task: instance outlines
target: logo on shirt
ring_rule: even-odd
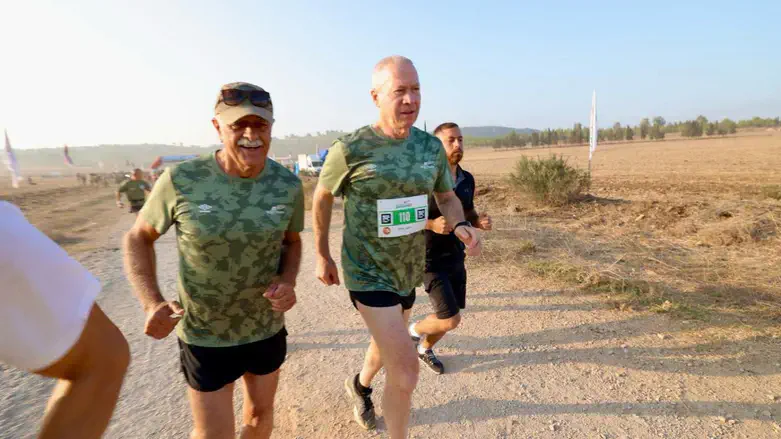
[[[365,172],[368,177],[372,177],[375,176],[377,169],[377,165],[375,164],[369,164],[364,167]]]
[[[426,161],[428,162],[424,162],[421,166],[422,169],[435,169],[436,167],[435,163],[432,161]]]
[[[213,207],[211,205],[203,204],[202,204],[198,206],[198,208],[200,213],[209,213],[212,211]]]
[[[282,205],[276,205],[267,210],[266,213],[271,214],[281,214],[285,212],[286,206]]]

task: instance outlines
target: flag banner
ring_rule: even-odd
[[[11,146],[9,138],[6,129],[5,134],[5,162],[7,167],[11,174],[12,181],[12,185],[14,188],[18,188],[21,177],[17,160]]]
[[[597,121],[596,98],[596,92],[594,90],[592,100],[592,106],[590,116],[590,137],[589,158],[590,162],[597,147],[598,133]]]
[[[70,166],[74,166],[74,164],[69,154],[68,146],[66,145],[64,145],[64,160],[65,164]]]

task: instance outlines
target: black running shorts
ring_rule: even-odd
[[[144,204],[144,202],[140,202],[142,203],[132,203],[130,204],[129,213],[137,213],[143,208]]]
[[[181,369],[189,386],[197,391],[206,392],[216,391],[235,381],[246,373],[257,375],[267,375],[279,369],[285,360],[287,351],[286,340],[287,332],[284,328],[270,338],[251,343],[227,347],[205,347],[190,345],[178,340],[180,353]]]
[[[465,269],[463,265],[450,271],[426,272],[424,276],[424,285],[436,314],[439,319],[447,319],[453,317],[458,314],[460,310],[465,308],[466,302],[466,287],[467,277]]]
[[[386,291],[350,291],[350,297],[357,310],[357,301],[366,306],[380,308],[401,305],[403,310],[408,310],[412,308],[415,302],[416,296],[415,288],[408,296],[402,296],[394,292]]]

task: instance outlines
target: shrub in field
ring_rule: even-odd
[[[539,201],[547,204],[562,205],[576,198],[589,186],[590,180],[589,174],[571,166],[567,163],[563,156],[554,155],[547,158],[533,158],[523,157],[519,160],[510,176],[511,183],[520,190],[530,194]]]
[[[763,187],[761,191],[763,196],[767,198],[773,198],[771,199],[781,200],[781,185],[777,185],[773,186],[767,186]]]

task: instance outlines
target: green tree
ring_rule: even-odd
[[[649,135],[651,126],[648,118],[643,118],[640,123],[639,130],[640,132],[640,136],[641,140],[645,140],[648,135]]]
[[[624,132],[622,127],[620,123],[619,122],[615,122],[612,129],[613,139],[613,140],[622,141],[624,137]]]
[[[710,122],[707,125],[706,132],[707,136],[712,136],[716,133],[717,129],[717,124]]]
[[[625,140],[630,141],[632,141],[634,136],[634,131],[630,126],[626,126],[628,127],[625,127],[624,136]]]
[[[583,128],[581,123],[575,123],[572,130],[572,134],[570,137],[570,143],[578,144],[582,143],[584,138],[583,133]]]
[[[727,134],[735,134],[737,131],[737,125],[735,122],[728,118],[724,118],[719,124],[720,129],[724,131],[726,135]]]
[[[531,142],[532,146],[539,146],[540,144],[540,134],[538,131],[534,131],[531,135]]]
[[[666,124],[665,118],[658,116],[653,119],[653,124],[650,131],[649,136],[651,139],[656,140],[664,139],[665,136],[664,127]]]

